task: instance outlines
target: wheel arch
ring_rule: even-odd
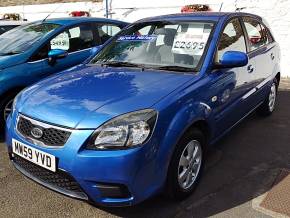
[[[211,129],[209,124],[206,120],[202,119],[194,121],[185,131],[184,134],[188,131],[194,128],[196,128],[200,130],[204,135],[207,142],[208,142],[211,136]]]
[[[173,135],[177,138],[173,141],[175,141],[172,147],[168,156],[167,168],[167,171],[170,163],[170,161],[175,150],[178,145],[179,142],[186,133],[191,130],[195,128],[199,130],[204,134],[206,142],[204,146],[206,146],[204,150],[208,150],[209,142],[211,138],[212,134],[212,129],[209,122],[205,119],[201,118],[199,118],[193,121],[180,132],[175,135]]]
[[[5,115],[5,108],[8,103],[14,98],[14,96],[18,94],[24,87],[14,87],[14,88],[7,90],[0,95],[0,122],[0,135],[5,133],[3,131],[4,129],[6,124],[5,119],[6,119]]]
[[[213,117],[212,114],[212,108],[208,105],[202,102],[197,102],[187,105],[177,112],[169,124],[166,132],[164,138],[165,140],[162,142],[161,149],[169,150],[170,151],[168,155],[167,160],[171,159],[173,153],[175,149],[178,145],[178,143],[185,134],[192,129],[195,128],[199,129],[204,135],[206,140],[206,146],[208,147],[209,144],[213,135],[214,126],[212,126]]]

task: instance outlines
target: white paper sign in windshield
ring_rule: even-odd
[[[206,29],[204,24],[191,24],[186,31],[186,32],[181,31],[176,34],[172,48],[172,52],[178,54],[185,54],[193,56],[195,55],[200,56],[203,54],[206,44],[210,34],[211,29]]]
[[[56,49],[69,50],[70,47],[69,42],[69,35],[65,32],[58,35],[58,36],[51,40],[51,49]]]

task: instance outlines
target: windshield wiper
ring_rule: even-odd
[[[110,61],[109,61],[107,62],[100,62],[101,65],[117,67],[135,67],[145,69],[147,68],[148,69],[166,70],[171,71],[188,72],[195,72],[197,71],[193,68],[190,68],[186,67],[170,65],[171,66],[159,66],[161,67],[155,66],[146,66],[141,64],[137,64],[129,62]]]
[[[192,68],[184,67],[175,65],[172,65],[168,66],[162,66],[155,69],[162,70],[174,71],[187,72],[196,72],[196,69]]]
[[[11,52],[4,53],[0,53],[0,56],[3,56],[14,55],[22,53],[23,52],[15,51],[9,51]]]
[[[112,62],[101,62],[100,64],[107,66],[120,67],[133,67],[144,68],[144,66],[139,64],[136,64],[128,62],[110,61]]]

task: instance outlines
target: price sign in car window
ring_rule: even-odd
[[[68,33],[65,32],[58,35],[58,36],[51,40],[50,45],[51,43],[51,49],[58,49],[67,50],[65,51],[69,50],[70,47],[69,42],[69,37]]]
[[[80,27],[76,27],[69,30],[70,35],[70,38],[79,38],[81,33]]]
[[[172,48],[172,52],[178,54],[184,54],[194,56],[194,55],[201,56],[203,53],[207,42],[209,37],[210,31],[204,28],[204,25],[200,25],[196,24],[197,25],[191,26],[189,27],[186,32],[181,31],[177,33],[174,39],[173,45]]]

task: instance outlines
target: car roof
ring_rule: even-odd
[[[145,22],[160,21],[187,20],[200,20],[213,21],[217,21],[221,19],[221,18],[225,18],[235,16],[250,16],[260,20],[261,19],[263,19],[260,16],[248,13],[238,12],[195,12],[191,13],[183,13],[164,15],[158,16],[142,19],[136,22]]]
[[[100,22],[100,23],[104,22],[108,22],[113,23],[126,25],[127,24],[126,22],[110,19],[104,18],[86,17],[70,17],[66,18],[58,18],[48,19],[43,22],[46,23],[52,23],[62,25],[72,25],[85,22]]]

